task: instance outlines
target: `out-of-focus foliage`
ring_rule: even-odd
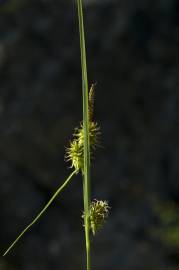
[[[13,267],[3,260],[0,260],[0,270],[15,270]]]
[[[167,248],[174,251],[174,252],[179,254],[179,207],[176,203],[169,201],[165,201],[167,202],[160,202],[156,203],[154,207],[154,211],[156,216],[157,222],[156,226],[153,227],[152,232],[156,239],[160,240],[163,245]]]
[[[0,2],[0,14],[3,13],[12,13],[16,12],[19,8],[23,7],[23,6],[27,0],[5,0],[4,2],[3,0],[1,4]]]

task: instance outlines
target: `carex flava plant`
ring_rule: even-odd
[[[87,67],[86,60],[86,56],[85,39],[83,17],[83,0],[76,0],[78,14],[79,30],[80,44],[81,60],[82,82],[83,110],[83,120],[78,127],[75,128],[72,139],[69,143],[69,145],[66,149],[65,160],[70,163],[71,173],[60,187],[56,191],[47,203],[39,213],[32,221],[18,236],[5,252],[3,256],[7,255],[7,254],[27,231],[35,224],[48,208],[54,200],[71,181],[74,175],[78,174],[82,176],[83,189],[84,209],[82,217],[83,219],[83,224],[85,231],[86,253],[86,269],[91,270],[90,241],[91,236],[96,234],[102,227],[109,213],[109,208],[108,203],[105,199],[104,201],[95,199],[96,200],[91,201],[90,186],[90,164],[92,160],[92,156],[94,152],[99,145],[100,136],[101,136],[100,128],[97,122],[94,121],[94,106],[95,84],[94,84],[88,89]]]

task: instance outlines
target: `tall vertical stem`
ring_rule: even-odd
[[[85,37],[84,33],[83,12],[83,7],[82,0],[77,0],[78,13],[79,29],[80,41],[81,61],[82,79],[83,101],[83,117],[84,139],[84,158],[83,185],[84,207],[84,218],[85,232],[86,248],[87,266],[87,270],[91,270],[90,245],[90,235],[89,218],[90,196],[90,151],[89,130],[89,118],[88,113],[89,115],[88,104],[88,82],[87,73],[86,56]]]

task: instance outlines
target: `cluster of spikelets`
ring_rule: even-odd
[[[75,173],[83,172],[84,163],[84,129],[81,123],[80,127],[75,129],[75,133],[73,135],[73,139],[70,143],[70,147],[66,149],[66,160],[71,162],[71,166],[74,170],[66,180],[58,189],[53,195],[46,205],[40,212],[33,220],[18,236],[5,252],[3,255],[4,257],[8,253],[19,240],[38,220],[51,204],[56,197],[69,182],[69,181]],[[88,213],[83,213],[82,218],[88,217],[90,231],[95,235],[97,231],[101,229],[107,218],[109,213],[108,201],[95,200],[90,203]],[[90,156],[99,144],[100,129],[97,123],[93,121],[94,97],[94,85],[92,85],[89,94],[89,110],[88,115],[89,119],[88,124],[89,122],[89,129],[90,151]]]
[[[73,135],[73,139],[70,143],[70,145],[66,150],[66,160],[70,162],[71,162],[71,168],[74,168],[77,174],[80,170],[83,174],[84,158],[84,133],[83,124],[81,124],[79,128],[75,128],[75,131]],[[107,218],[109,213],[109,210],[108,201],[94,200],[90,205],[89,215],[90,225],[90,229],[94,235],[101,229]],[[90,156],[92,156],[93,152],[99,144],[100,132],[100,128],[97,123],[93,121],[94,101],[94,87],[95,85],[93,84],[90,89],[89,94],[89,129],[90,151]],[[82,218],[84,219],[84,214],[83,212]]]
[[[71,168],[74,168],[77,173],[80,171],[83,173],[83,169],[84,155],[83,157],[84,151],[84,131],[83,124],[81,124],[80,127],[76,128],[75,127],[75,131],[73,135],[73,139],[70,143],[70,145],[66,150],[66,155],[65,157],[67,161],[71,162]],[[99,144],[100,130],[100,129],[97,123],[93,121],[94,98],[94,85],[91,86],[89,93],[89,130],[90,150],[90,156],[92,156],[93,152]]]

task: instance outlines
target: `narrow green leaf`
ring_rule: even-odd
[[[90,151],[89,130],[89,117],[88,90],[88,85],[87,70],[86,57],[85,36],[84,32],[83,13],[83,7],[82,0],[77,0],[78,13],[79,27],[80,42],[81,60],[82,79],[83,107],[83,117],[84,139],[84,161],[83,184],[84,206],[84,213],[85,235],[86,243],[87,265],[87,270],[91,269],[90,247],[90,229],[89,218],[90,196]]]
[[[54,200],[67,185],[69,183],[73,176],[76,172],[77,171],[73,171],[65,181],[57,190],[53,195],[46,205],[44,207],[40,212],[33,220],[19,235],[15,240],[9,247],[5,252],[3,255],[4,256],[8,254],[9,252],[20,239],[31,227],[35,224],[44,213]]]

